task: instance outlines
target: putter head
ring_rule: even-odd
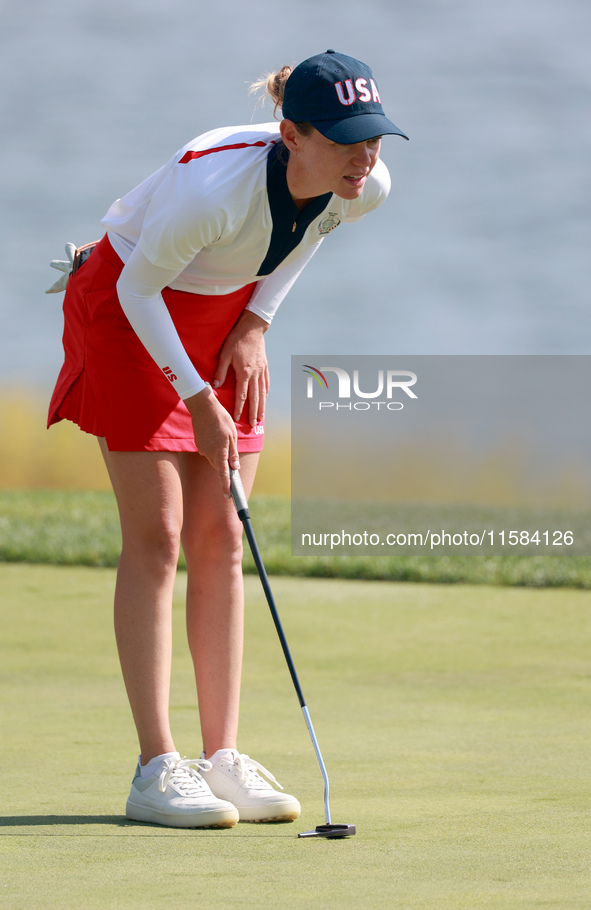
[[[315,830],[299,833],[297,837],[314,837],[337,838],[342,838],[356,834],[356,827],[352,824],[322,824],[316,826]]]

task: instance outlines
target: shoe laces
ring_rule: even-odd
[[[269,780],[283,790],[283,788],[272,774],[260,763],[252,759],[247,754],[237,754],[233,763],[237,766],[242,783],[246,785],[250,784],[265,783],[261,779],[257,772],[258,771],[262,772]]]
[[[174,783],[175,787],[183,796],[192,797],[203,793],[208,787],[198,771],[208,771],[212,768],[212,763],[204,759],[189,759],[185,757],[177,759],[165,759],[159,781],[159,790],[164,793],[170,783]],[[194,765],[200,770],[197,770]]]

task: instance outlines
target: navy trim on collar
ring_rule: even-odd
[[[332,195],[330,192],[315,198],[300,211],[291,196],[287,184],[286,170],[289,153],[281,141],[271,147],[267,157],[267,192],[272,220],[272,231],[269,245],[265,258],[258,271],[257,278],[271,274],[281,263],[299,244],[311,222],[326,208]]]

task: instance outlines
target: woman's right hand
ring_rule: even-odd
[[[231,499],[230,486],[230,468],[239,470],[240,464],[237,446],[237,430],[232,417],[218,401],[211,388],[208,386],[200,392],[183,401],[191,415],[196,443],[200,454],[206,457],[220,478],[223,494],[227,499]]]

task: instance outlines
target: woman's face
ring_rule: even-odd
[[[283,137],[285,143],[290,150],[290,157],[288,167],[288,184],[294,198],[309,198],[331,192],[344,199],[355,200],[361,193],[366,180],[379,158],[380,146],[380,136],[357,143],[344,145],[333,142],[315,130],[308,136],[302,136],[295,131],[288,131]]]

